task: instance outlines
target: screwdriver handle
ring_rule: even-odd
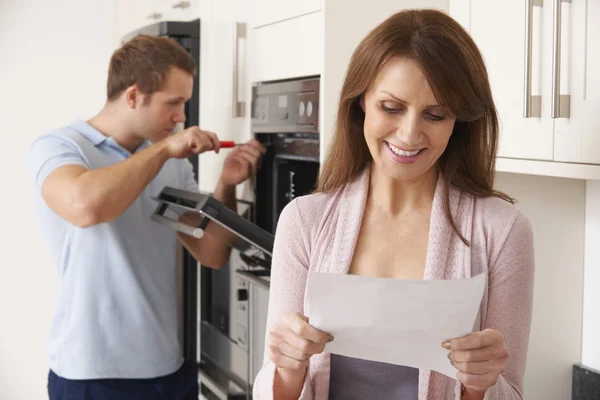
[[[232,148],[237,146],[240,144],[237,144],[233,141],[220,141],[220,144],[221,148]]]

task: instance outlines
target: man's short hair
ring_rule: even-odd
[[[135,84],[142,93],[150,95],[162,88],[167,73],[170,68],[175,67],[187,72],[194,76],[197,74],[197,67],[194,59],[189,52],[173,39],[148,35],[137,35],[114,52],[110,61],[107,85],[107,98],[109,102],[116,99],[129,87]]]

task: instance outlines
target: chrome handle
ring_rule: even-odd
[[[238,68],[239,50],[239,41],[246,38],[246,23],[235,23],[234,39],[233,70],[233,94],[232,98],[233,118],[238,118],[244,116],[244,110],[245,102],[241,101],[240,103],[238,96],[239,78]]]
[[[202,238],[204,234],[203,230],[172,219],[164,216],[162,213],[166,209],[165,205],[161,204],[157,208],[153,214],[152,213],[151,219],[156,222],[170,227],[175,230],[190,236],[197,238]]]
[[[532,76],[532,54],[533,10],[534,6],[543,7],[543,0],[527,0],[526,3],[525,22],[526,26],[525,33],[525,58],[524,93],[524,117],[529,118],[533,117],[537,118],[541,118],[541,96],[539,95],[531,96]]]
[[[187,8],[190,6],[190,2],[188,1],[180,1],[172,6],[173,9],[179,8],[182,9]]]
[[[156,12],[153,13],[147,16],[147,19],[159,19],[163,16],[161,15],[163,14]]]
[[[560,95],[561,47],[562,6],[562,2],[570,3],[572,0],[554,0],[554,22],[553,45],[552,83],[553,81],[551,104],[551,118],[570,118],[570,95]]]

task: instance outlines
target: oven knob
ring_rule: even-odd
[[[308,101],[306,108],[307,117],[311,117],[313,110],[313,108],[312,101]]]
[[[299,116],[302,117],[304,116],[305,109],[305,105],[304,102],[300,102],[299,105]]]
[[[246,289],[238,289],[237,293],[237,297],[238,301],[247,301],[248,299],[248,290]]]

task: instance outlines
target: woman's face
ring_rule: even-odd
[[[417,63],[407,58],[397,57],[388,61],[379,73],[371,90],[366,93],[362,100],[361,105],[365,113],[364,132],[366,141],[375,163],[385,174],[394,179],[405,180],[413,180],[434,171],[433,167],[446,148],[454,126],[455,118],[450,112],[439,105],[425,77]]]

